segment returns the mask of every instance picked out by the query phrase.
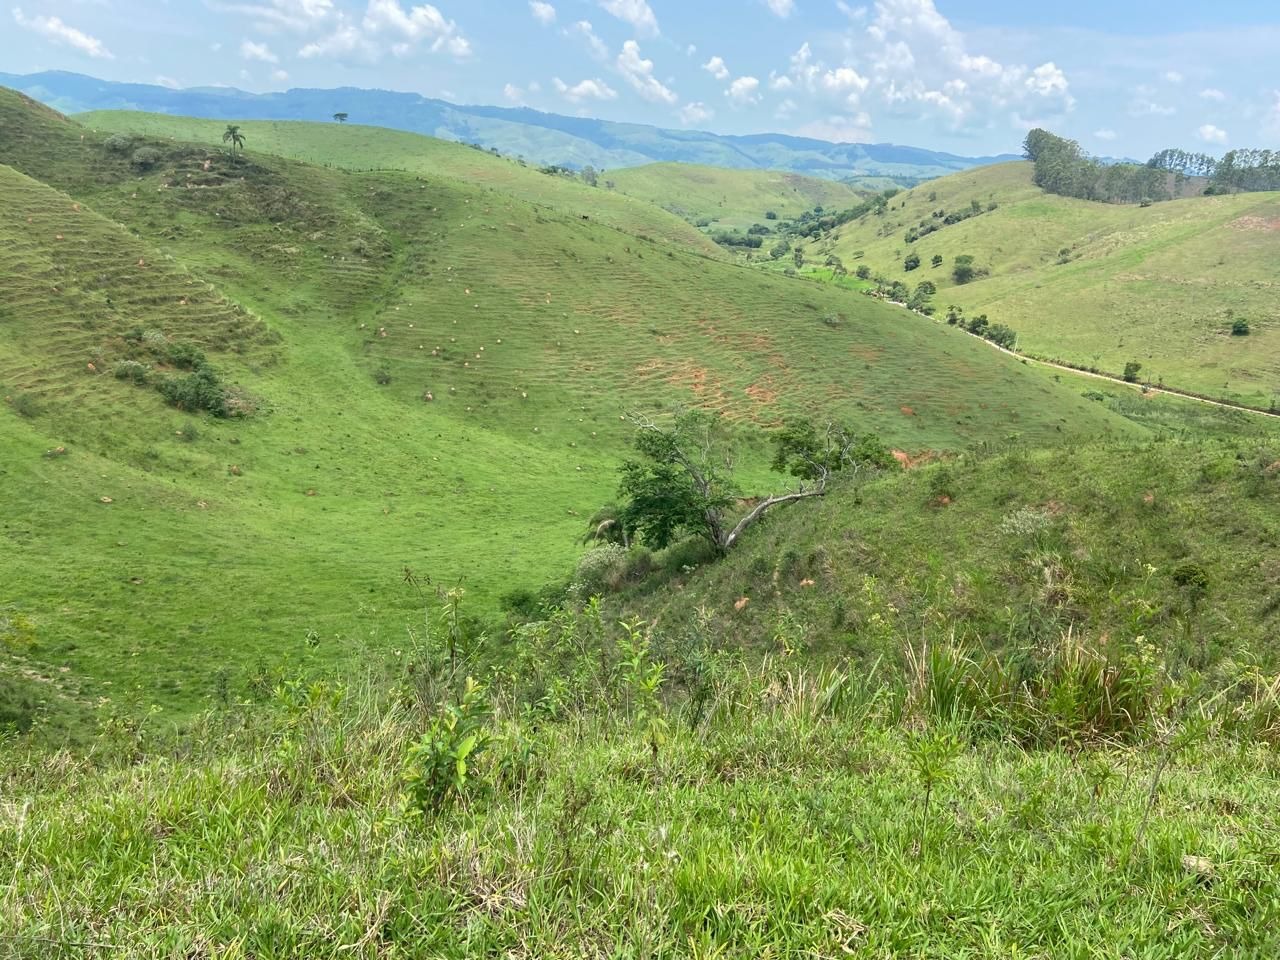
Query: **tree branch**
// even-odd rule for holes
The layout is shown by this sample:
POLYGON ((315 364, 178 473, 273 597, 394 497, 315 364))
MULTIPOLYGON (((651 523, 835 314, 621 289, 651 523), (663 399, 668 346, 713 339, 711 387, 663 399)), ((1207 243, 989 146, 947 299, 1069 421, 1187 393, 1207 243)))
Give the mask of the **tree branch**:
POLYGON ((724 540, 722 547, 726 552, 732 548, 743 533, 771 508, 781 504, 809 498, 825 496, 826 490, 825 477, 822 482, 812 490, 804 490, 794 493, 770 497, 758 504, 752 511, 742 518, 724 540))

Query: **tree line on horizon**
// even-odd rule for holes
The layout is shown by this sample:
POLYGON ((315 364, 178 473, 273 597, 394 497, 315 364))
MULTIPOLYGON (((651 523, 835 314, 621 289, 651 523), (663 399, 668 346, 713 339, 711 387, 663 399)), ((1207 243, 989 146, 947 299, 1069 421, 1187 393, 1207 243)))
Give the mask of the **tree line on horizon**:
POLYGON ((1193 178, 1208 180, 1204 194, 1224 194, 1280 190, 1280 151, 1245 149, 1229 151, 1220 161, 1208 155, 1174 148, 1160 151, 1144 164, 1106 162, 1085 153, 1077 142, 1038 128, 1028 134, 1023 144, 1024 156, 1035 164, 1034 183, 1050 193, 1080 199, 1112 203, 1135 203, 1145 205, 1180 197, 1188 181, 1193 178))

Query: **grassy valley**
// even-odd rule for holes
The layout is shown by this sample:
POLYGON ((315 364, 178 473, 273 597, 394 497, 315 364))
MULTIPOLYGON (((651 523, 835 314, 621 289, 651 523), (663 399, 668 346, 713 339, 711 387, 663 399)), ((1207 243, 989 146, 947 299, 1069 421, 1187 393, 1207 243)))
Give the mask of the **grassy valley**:
POLYGON ((655 164, 647 166, 610 171, 607 178, 615 183, 618 191, 664 208, 691 222, 707 221, 709 226, 745 232, 751 225, 768 223, 767 214, 771 212, 780 220, 791 219, 816 208, 842 209, 856 203, 861 194, 841 183, 773 171, 743 171, 683 164, 655 164))
MULTIPOLYGON (((629 431, 620 414, 680 402, 710 407, 743 426, 747 483, 768 489, 762 430, 804 410, 840 411, 909 451, 952 449, 1017 432, 1039 442, 1102 433, 1136 437, 1142 428, 1034 371, 1010 363, 965 336, 944 337, 880 304, 697 256, 502 192, 493 183, 393 172, 351 173, 254 153, 234 162, 220 147, 143 138, 112 141, 9 95, 6 110, 4 250, 20 283, 6 285, 4 369, 11 503, 7 572, 15 611, 35 623, 34 640, 11 669, 57 686, 56 714, 104 695, 184 713, 267 669, 280 651, 302 657, 308 636, 321 638, 320 659, 338 662, 395 649, 420 598, 401 583, 404 568, 466 587, 490 614, 503 592, 541 584, 572 563, 586 516, 612 495, 629 431), (183 342, 197 345, 256 412, 242 419, 218 419, 168 407, 154 387, 171 376, 166 351, 183 342), (153 383, 141 386, 116 376, 116 364, 136 357, 153 383), (85 539, 59 535, 84 521, 92 517, 85 539)), ((462 148, 444 146, 535 180, 553 180, 462 148)))

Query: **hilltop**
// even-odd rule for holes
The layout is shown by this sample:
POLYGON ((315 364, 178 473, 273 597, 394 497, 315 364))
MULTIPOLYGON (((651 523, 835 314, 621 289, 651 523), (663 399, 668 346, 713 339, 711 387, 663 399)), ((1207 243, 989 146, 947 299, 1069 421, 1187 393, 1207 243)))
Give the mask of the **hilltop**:
POLYGON ((1142 379, 1267 408, 1280 393, 1280 314, 1277 310, 1277 230, 1280 226, 1280 194, 1264 193, 1187 198, 1143 207, 1099 203, 1051 195, 1032 185, 1030 163, 1014 163, 953 175, 894 196, 881 215, 871 214, 837 229, 813 253, 839 255, 850 271, 865 263, 875 274, 913 286, 926 279, 936 284, 938 305, 957 304, 969 315, 981 313, 1016 330, 1022 351, 1119 374, 1130 361, 1142 363, 1142 379), (952 280, 955 258, 971 255, 980 276, 962 287, 952 280), (1248 322, 1248 336, 1231 335, 1236 318, 1248 322), (907 272, 903 263, 912 253, 920 257, 921 267, 907 272), (978 212, 948 226, 946 216, 978 212), (907 233, 922 232, 931 229, 912 244, 907 233))
MULTIPOLYGON (((741 426, 746 483, 767 489, 763 432, 791 414, 846 416, 905 450, 954 449, 1016 433, 1040 444, 1080 435, 1142 436, 1144 428, 978 343, 843 291, 771 276, 583 219, 579 202, 562 209, 531 203, 497 183, 426 174, 323 168, 251 150, 234 161, 220 144, 94 132, 7 92, 0 104, 5 133, 1 239, 9 270, 28 279, 4 287, 3 445, 11 504, 4 574, 35 636, 11 670, 60 693, 44 705, 54 714, 89 704, 111 686, 120 705, 156 702, 181 715, 220 690, 236 690, 299 656, 334 664, 394 650, 422 599, 402 583, 405 566, 442 583, 464 582, 478 612, 492 614, 502 593, 539 584, 573 561, 585 517, 613 495, 629 434, 620 414, 682 402, 716 409, 741 426), (189 341, 203 349, 223 382, 253 402, 251 416, 225 420, 165 404, 169 350, 189 341), (148 369, 138 384, 115 368, 130 358, 148 369)), ((251 145, 268 138, 247 124, 251 145)))
POLYGON ((774 169, 837 180, 852 177, 891 177, 912 182, 1009 158, 1005 157, 966 157, 894 144, 840 144, 779 134, 733 136, 558 115, 522 108, 458 105, 409 93, 348 88, 332 90, 299 90, 255 95, 230 88, 176 90, 156 85, 116 83, 62 71, 20 76, 0 74, 0 84, 15 88, 69 113, 104 110, 124 110, 195 116, 218 120, 289 120, 330 121, 335 112, 346 112, 357 122, 472 143, 532 162, 611 170, 660 162, 679 162, 739 169, 774 169))

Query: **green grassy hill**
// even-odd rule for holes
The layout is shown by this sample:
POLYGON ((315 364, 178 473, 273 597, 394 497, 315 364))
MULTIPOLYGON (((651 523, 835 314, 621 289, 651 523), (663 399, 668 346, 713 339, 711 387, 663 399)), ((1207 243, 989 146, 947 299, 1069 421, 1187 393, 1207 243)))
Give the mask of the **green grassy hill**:
POLYGON ((928 278, 939 286, 938 304, 954 303, 1016 329, 1024 351, 1118 373, 1129 360, 1143 363, 1142 377, 1183 389, 1266 407, 1280 394, 1280 232, 1280 196, 1267 194, 1193 198, 1141 207, 1096 204, 1047 194, 1030 184, 1031 164, 1017 163, 972 170, 926 184, 894 198, 884 216, 871 215, 839 229, 830 247, 850 268, 865 262, 877 273, 913 285, 928 278), (966 211, 976 201, 983 213, 907 244, 904 235, 939 212, 966 211), (966 253, 991 275, 958 288, 950 280, 953 260, 966 253), (1247 319, 1252 331, 1248 337, 1232 337, 1232 316, 1247 319), (913 251, 921 257, 922 267, 908 274, 902 262, 913 251), (930 267, 935 254, 945 258, 942 267, 930 267))
POLYGON ((853 206, 862 197, 857 191, 842 183, 775 171, 748 171, 672 163, 665 163, 611 171, 605 177, 615 183, 617 191, 663 208, 691 222, 708 220, 723 229, 745 230, 754 224, 766 224, 766 213, 772 211, 781 219, 790 219, 817 207, 835 210, 853 206))
POLYGON ((674 634, 701 616, 708 632, 778 654, 898 664, 905 645, 956 645, 973 653, 994 652, 1009 662, 1028 660, 1069 631, 1089 640, 1148 638, 1167 661, 1206 672, 1227 687, 1245 663, 1256 662, 1273 672, 1280 666, 1280 653, 1271 642, 1280 624, 1280 433, 1206 446, 1177 444, 1085 446, 1034 454, 1018 449, 997 456, 963 457, 915 467, 900 477, 829 495, 779 514, 750 544, 675 590, 642 587, 619 603, 674 634))
POLYGON ((742 427, 747 485, 766 485, 763 429, 796 412, 844 417, 908 450, 955 449, 1017 432, 1037 444, 1082 435, 1142 436, 1144 428, 974 341, 841 291, 770 276, 628 234, 481 183, 437 176, 328 169, 254 152, 234 163, 222 149, 165 140, 109 141, 12 95, 0 97, 6 131, 0 240, 6 270, 22 278, 3 287, 4 480, 9 504, 3 565, 13 613, 34 623, 33 639, 6 669, 27 684, 29 706, 50 683, 83 706, 106 694, 121 704, 157 702, 179 714, 318 642, 321 661, 379 660, 398 647, 421 599, 401 582, 404 567, 471 590, 478 611, 492 612, 501 593, 539 585, 573 562, 585 516, 613 495, 628 436, 622 413, 680 402, 714 408, 742 427), (153 386, 174 374, 162 358, 180 342, 204 347, 214 368, 258 410, 246 419, 221 420, 172 409, 153 386), (136 356, 153 367, 145 387, 115 377, 115 362, 136 356))
MULTIPOLYGON (((316 165, 355 170, 395 170, 435 177, 448 177, 479 186, 491 186, 508 195, 567 214, 577 213, 628 233, 719 258, 719 248, 681 218, 655 206, 562 177, 546 175, 521 162, 448 141, 379 127, 278 121, 259 121, 242 124, 251 151, 276 154, 316 165)), ((76 121, 97 132, 130 134, 195 143, 220 144, 226 122, 131 112, 100 112, 80 115, 76 121)))
POLYGON ((382 700, 364 681, 291 675, 269 713, 231 702, 202 717, 174 749, 126 724, 99 740, 94 759, 24 753, 19 744, 0 744, 9 789, 22 816, 0 818, 0 854, 21 865, 5 892, 6 942, 20 955, 151 957, 162 953, 329 957, 837 956, 1179 958, 1273 955, 1280 944, 1269 918, 1280 891, 1275 839, 1280 708, 1274 651, 1256 645, 1280 618, 1280 473, 1268 462, 1280 448, 1162 445, 1077 447, 1058 459, 1017 451, 936 466, 863 486, 777 517, 757 543, 647 607, 661 622, 621 631, 590 611, 524 627, 512 643, 467 637, 468 671, 490 656, 485 686, 458 697, 441 652, 416 647, 392 695, 382 700), (1003 666, 991 666, 963 643, 1003 650, 1003 666), (769 657, 742 656, 743 641, 769 647, 769 657), (1207 690, 1192 681, 1195 666, 1213 678, 1207 690))
MULTIPOLYGON (((165 136, 105 137, 0 89, 0 862, 13 864, 0 891, 0 955, 20 957, 816 957, 1269 957, 1277 954, 1280 697, 1280 421, 1039 369, 948 326, 850 291, 701 255, 678 219, 632 199, 610 225, 583 203, 624 199, 565 182, 562 205, 517 165, 369 171, 336 150, 322 166, 286 157, 321 128, 281 126, 273 155, 247 124, 248 155, 165 136), (582 554, 586 517, 617 494, 618 464, 633 451, 625 412, 658 413, 678 403, 720 412, 738 443, 737 474, 747 492, 775 489, 768 429, 797 413, 879 433, 912 468, 858 481, 842 473, 826 497, 774 510, 718 563, 686 541, 654 556, 642 545, 582 554), (542 622, 501 622, 500 595, 561 580, 589 569, 604 597, 547 611, 542 622), (226 417, 170 404, 192 377, 226 403, 226 417), (625 233, 626 223, 676 223, 671 237, 625 233)), ((929 237, 922 245, 1042 202, 1029 193, 929 237)), ((1172 217, 1175 206, 1106 216, 1172 217)))

